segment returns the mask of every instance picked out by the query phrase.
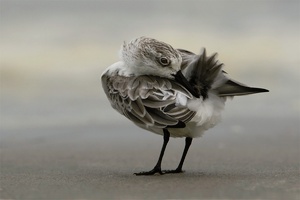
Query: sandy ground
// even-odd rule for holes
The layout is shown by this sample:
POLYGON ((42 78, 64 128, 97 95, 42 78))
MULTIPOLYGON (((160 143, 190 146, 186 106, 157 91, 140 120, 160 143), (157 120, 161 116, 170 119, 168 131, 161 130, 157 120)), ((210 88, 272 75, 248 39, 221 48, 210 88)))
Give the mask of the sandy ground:
MULTIPOLYGON (((151 169, 155 163, 162 143, 161 137, 128 125, 109 126, 88 124, 70 127, 28 128, 1 131, 1 199, 127 199, 201 199, 299 199, 300 195, 299 154, 299 135, 294 122, 287 123, 279 129, 277 125, 272 126, 266 122, 264 127, 252 127, 253 133, 249 132, 253 122, 240 122, 246 130, 240 132, 236 126, 228 130, 226 124, 220 125, 200 139, 194 140, 184 166, 185 173, 173 175, 137 176, 133 175, 134 172, 151 169), (272 132, 272 134, 260 134, 258 130, 272 132)), ((179 160, 184 143, 184 139, 171 139, 163 161, 163 169, 175 168, 179 160)))
MULTIPOLYGON (((237 127, 229 128, 226 124, 220 125, 199 139, 194 140, 184 166, 185 173, 173 175, 136 176, 132 173, 151 169, 155 163, 162 143, 161 137, 127 125, 114 126, 89 124, 70 127, 32 128, 1 130, 1 199, 162 199, 197 199, 201 198, 210 199, 300 199, 299 152, 299 136, 296 121, 291 120, 290 122, 280 126, 271 120, 269 124, 264 122, 265 126, 261 127, 259 121, 252 120, 241 122, 245 131, 240 131, 237 127), (266 135, 258 132, 263 132, 270 131, 266 135)), ((184 144, 184 139, 171 139, 164 158, 162 168, 167 169, 175 168, 179 160, 184 144)))

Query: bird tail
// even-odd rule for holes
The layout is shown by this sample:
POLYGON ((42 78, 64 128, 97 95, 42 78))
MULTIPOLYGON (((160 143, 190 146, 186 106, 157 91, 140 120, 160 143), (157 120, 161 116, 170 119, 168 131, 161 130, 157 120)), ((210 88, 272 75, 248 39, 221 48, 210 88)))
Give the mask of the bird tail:
POLYGON ((218 95, 222 97, 227 96, 236 96, 247 95, 252 94, 265 92, 269 92, 269 90, 262 88, 260 88, 250 87, 236 81, 229 79, 223 84, 215 89, 217 91, 218 95))

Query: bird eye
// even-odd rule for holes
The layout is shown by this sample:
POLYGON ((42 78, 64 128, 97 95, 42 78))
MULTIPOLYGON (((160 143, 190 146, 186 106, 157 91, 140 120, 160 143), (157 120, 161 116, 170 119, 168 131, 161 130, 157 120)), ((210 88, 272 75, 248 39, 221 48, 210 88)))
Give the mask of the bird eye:
POLYGON ((170 64, 170 60, 165 57, 161 57, 159 60, 160 64, 164 66, 168 66, 170 64))

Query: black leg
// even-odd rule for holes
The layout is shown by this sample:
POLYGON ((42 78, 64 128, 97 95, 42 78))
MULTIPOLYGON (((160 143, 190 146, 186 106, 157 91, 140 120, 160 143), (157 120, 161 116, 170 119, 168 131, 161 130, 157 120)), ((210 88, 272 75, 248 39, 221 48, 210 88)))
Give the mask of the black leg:
POLYGON ((170 134, 168 130, 167 129, 163 129, 164 135, 163 137, 164 139, 163 145, 161 150, 159 158, 156 165, 155 166, 152 170, 144 172, 136 173, 133 174, 137 175, 154 175, 156 173, 163 174, 161 170, 161 164, 164 154, 165 150, 169 140, 170 134))
POLYGON ((175 170, 167 170, 163 172, 165 173, 182 173, 183 171, 182 169, 184 161, 190 146, 192 142, 192 138, 188 137, 185 140, 185 146, 180 162, 178 166, 175 170))

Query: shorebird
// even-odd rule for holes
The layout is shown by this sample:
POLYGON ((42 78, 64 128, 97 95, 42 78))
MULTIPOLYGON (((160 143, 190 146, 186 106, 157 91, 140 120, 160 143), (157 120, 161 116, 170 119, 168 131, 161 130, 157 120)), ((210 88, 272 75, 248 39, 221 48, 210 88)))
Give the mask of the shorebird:
POLYGON ((229 97, 265 92, 269 91, 262 88, 249 87, 234 80, 229 78, 226 72, 222 70, 223 64, 216 59, 216 53, 207 57, 205 48, 200 55, 181 49, 175 49, 170 45, 152 38, 144 37, 140 37, 122 45, 120 52, 120 61, 113 64, 106 69, 101 76, 102 86, 107 97, 113 108, 130 120, 136 125, 144 129, 163 136, 163 144, 158 161, 152 170, 135 173, 137 175, 147 175, 171 173, 181 173, 184 161, 193 139, 202 135, 204 131, 214 126, 220 121, 221 113, 224 107, 226 99, 229 97), (175 170, 161 170, 161 165, 165 150, 170 137, 185 137, 185 145, 181 159, 178 166, 175 170))

